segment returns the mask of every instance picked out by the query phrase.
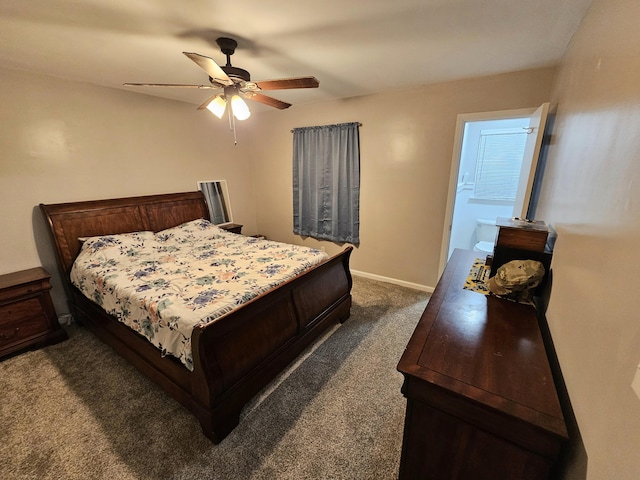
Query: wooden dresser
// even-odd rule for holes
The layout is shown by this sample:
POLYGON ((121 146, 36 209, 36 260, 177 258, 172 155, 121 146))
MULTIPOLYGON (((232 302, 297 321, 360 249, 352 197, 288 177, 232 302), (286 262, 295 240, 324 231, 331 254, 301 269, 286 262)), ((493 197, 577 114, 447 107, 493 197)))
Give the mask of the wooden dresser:
POLYGON ((455 250, 398 364, 398 369, 405 377, 402 391, 407 399, 407 405, 400 471, 400 480, 432 479, 518 480, 551 478, 563 445, 569 438, 534 308, 464 289, 464 284, 477 253, 469 251, 455 250))
POLYGON ((41 267, 31 269, 4 275, 0 275, 0 359, 7 356, 31 347, 40 347, 45 345, 59 342, 67 338, 67 334, 58 321, 49 293, 50 287, 50 275, 41 267))

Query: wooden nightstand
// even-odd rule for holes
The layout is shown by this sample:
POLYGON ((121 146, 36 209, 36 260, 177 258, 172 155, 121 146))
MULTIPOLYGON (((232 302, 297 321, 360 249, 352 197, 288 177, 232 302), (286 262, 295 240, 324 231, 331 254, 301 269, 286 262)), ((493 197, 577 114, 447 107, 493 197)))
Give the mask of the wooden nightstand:
POLYGON ((241 234, 241 232, 243 225, 240 224, 230 223, 231 224, 219 225, 219 227, 227 231, 238 234, 241 234))
POLYGON ((0 276, 0 359, 15 353, 31 347, 38 347, 59 342, 68 338, 66 332, 59 324, 49 293, 51 288, 50 275, 45 269, 39 267, 0 276))

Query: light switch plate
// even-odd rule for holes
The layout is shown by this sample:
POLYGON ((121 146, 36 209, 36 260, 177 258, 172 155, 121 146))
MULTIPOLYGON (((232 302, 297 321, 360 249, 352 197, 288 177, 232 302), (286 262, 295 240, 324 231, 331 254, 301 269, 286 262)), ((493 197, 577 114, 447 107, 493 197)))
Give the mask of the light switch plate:
POLYGON ((638 365, 631 385, 636 395, 640 398, 640 365, 638 365))

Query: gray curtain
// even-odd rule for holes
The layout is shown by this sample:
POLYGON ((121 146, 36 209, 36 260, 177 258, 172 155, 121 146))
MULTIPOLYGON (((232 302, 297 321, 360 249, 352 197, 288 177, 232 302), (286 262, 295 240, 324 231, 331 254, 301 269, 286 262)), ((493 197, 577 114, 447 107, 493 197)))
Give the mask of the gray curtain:
POLYGON ((293 129, 293 212, 294 234, 343 243, 359 244, 359 202, 360 184, 359 123, 343 123, 345 124, 297 128, 293 129))

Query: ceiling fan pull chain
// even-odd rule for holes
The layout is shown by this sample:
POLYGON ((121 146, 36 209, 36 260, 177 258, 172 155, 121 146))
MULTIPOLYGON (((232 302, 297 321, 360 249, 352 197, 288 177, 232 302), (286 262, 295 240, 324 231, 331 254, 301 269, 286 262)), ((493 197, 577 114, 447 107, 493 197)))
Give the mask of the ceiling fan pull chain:
POLYGON ((230 128, 233 132, 234 140, 234 145, 237 145, 236 126, 236 122, 235 117, 232 112, 232 107, 230 101, 228 110, 229 116, 229 124, 230 128))

